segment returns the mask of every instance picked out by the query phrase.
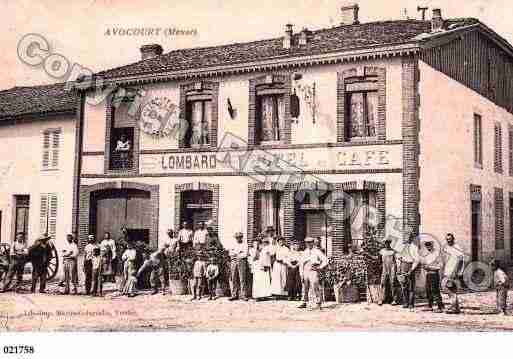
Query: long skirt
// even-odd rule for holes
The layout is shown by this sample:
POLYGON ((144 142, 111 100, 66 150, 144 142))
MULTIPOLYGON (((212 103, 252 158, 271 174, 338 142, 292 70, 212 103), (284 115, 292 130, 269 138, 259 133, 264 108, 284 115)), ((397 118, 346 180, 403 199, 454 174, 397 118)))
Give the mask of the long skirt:
POLYGON ((288 268, 286 264, 278 262, 275 262, 273 267, 271 285, 271 291, 273 295, 286 296, 287 294, 287 276, 288 268))
POLYGON ((293 298, 294 299, 299 298, 301 295, 301 279, 298 266, 293 268, 289 268, 288 270, 287 279, 287 290, 289 297, 293 298))
POLYGON ((271 295, 271 282, 270 271, 265 271, 261 269, 254 269, 253 274, 253 278, 252 295, 254 299, 270 297, 271 295))

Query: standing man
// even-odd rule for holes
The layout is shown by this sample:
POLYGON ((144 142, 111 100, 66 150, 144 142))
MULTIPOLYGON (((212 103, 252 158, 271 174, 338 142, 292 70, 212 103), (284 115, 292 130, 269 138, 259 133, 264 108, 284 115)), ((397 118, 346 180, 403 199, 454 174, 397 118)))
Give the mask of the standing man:
POLYGON ((464 267, 464 260, 465 256, 461 247, 455 243, 455 239, 453 233, 447 233, 446 238, 446 245, 442 248, 442 253, 444 257, 444 265, 443 282, 445 285, 445 289, 449 292, 450 306, 446 312, 449 314, 459 314, 460 312, 459 304, 457 279, 461 274, 464 267))
POLYGON ((200 221, 199 226, 194 233, 193 238, 193 246, 196 247, 201 246, 205 246, 207 242, 207 236, 208 232, 205 228, 205 223, 200 221))
POLYGON ((306 248, 303 252, 300 266, 301 276, 303 279, 303 303, 297 308, 307 308, 307 304, 309 301, 309 292, 311 287, 315 296, 316 306, 320 311, 321 307, 321 303, 322 299, 319 276, 319 272, 327 266, 328 262, 327 258, 322 251, 317 248, 314 248, 314 239, 310 237, 306 237, 305 240, 306 248))
POLYGON ((85 278, 85 288, 86 296, 90 294, 91 290, 93 275, 93 264, 94 248, 98 248, 95 244, 95 239, 94 235, 88 235, 88 243, 85 247, 84 252, 84 262, 83 267, 85 278))
POLYGON ((418 246, 414 243, 415 235, 411 232, 408 237, 400 246, 397 257, 399 263, 398 267, 399 271, 398 277, 401 287, 402 298, 403 304, 403 308, 408 308, 413 311, 415 303, 415 290, 416 280, 415 276, 419 261, 418 246))
POLYGON ((114 240, 111 236, 110 232, 105 232, 104 237, 100 245, 103 258, 104 258, 104 266, 103 270, 104 272, 105 282, 110 281, 115 284, 115 278, 117 258, 116 244, 114 240))
POLYGON ((423 259, 423 265, 426 272, 426 293, 429 308, 436 313, 442 313, 444 308, 440 290, 440 271, 443 265, 443 262, 440 253, 434 250, 434 246, 432 241, 425 241, 425 247, 427 251, 427 255, 423 259), (433 304, 437 304, 437 309, 433 310, 433 304))
POLYGON ((230 301, 236 300, 240 297, 242 300, 247 301, 247 275, 248 263, 247 259, 248 255, 248 246, 243 240, 243 235, 240 231, 235 234, 236 242, 229 251, 231 262, 230 268, 231 272, 230 278, 231 290, 231 296, 230 301))
POLYGON ((64 267, 64 274, 65 290, 63 294, 68 295, 70 292, 70 281, 73 285, 73 294, 77 295, 78 277, 77 261, 78 253, 78 247, 74 241, 73 235, 69 234, 67 236, 67 243, 62 251, 63 255, 62 255, 64 267))
POLYGON ((24 233, 19 232, 16 236, 16 238, 10 249, 10 253, 11 261, 8 272, 4 278, 2 291, 7 291, 7 285, 16 275, 16 282, 14 286, 14 291, 17 292, 22 280, 24 268, 26 261, 26 257, 28 252, 27 247, 25 240, 24 233))
POLYGON ((114 269, 113 267, 114 276, 123 276, 123 263, 121 259, 122 255, 127 248, 127 244, 129 240, 128 230, 124 225, 121 229, 121 234, 119 238, 115 242, 116 255, 113 261, 114 269))
POLYGON ((384 244, 384 248, 381 249, 379 253, 381 257, 382 267, 382 271, 380 285, 380 298, 378 304, 381 305, 389 300, 392 305, 396 305, 400 303, 400 296, 397 292, 396 287, 396 274, 397 270, 396 265, 396 254, 395 250, 391 248, 391 239, 385 237, 384 244), (387 298, 387 292, 390 293, 390 298, 387 298), (387 290, 389 287, 389 292, 387 290))
POLYGON ((36 240, 34 244, 28 249, 28 257, 31 262, 33 267, 32 272, 32 281, 31 292, 35 294, 36 284, 39 279, 40 285, 39 293, 46 293, 45 289, 48 265, 51 257, 51 248, 48 242, 51 237, 45 232, 40 238, 36 240))
POLYGON ((185 220, 182 224, 182 229, 179 230, 178 234, 178 238, 180 249, 180 250, 184 250, 190 248, 192 245, 193 236, 193 232, 189 227, 188 223, 185 220))

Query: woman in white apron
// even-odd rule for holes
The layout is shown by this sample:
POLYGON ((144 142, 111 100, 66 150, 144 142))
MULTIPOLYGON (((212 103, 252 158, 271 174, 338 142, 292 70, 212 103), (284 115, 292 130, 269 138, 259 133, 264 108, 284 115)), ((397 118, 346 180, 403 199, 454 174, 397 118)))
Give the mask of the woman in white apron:
POLYGON ((265 240, 261 247, 259 241, 254 241, 253 246, 250 250, 250 257, 253 276, 252 296, 257 302, 268 298, 271 296, 271 256, 269 243, 265 240))
POLYGON ((279 237, 277 245, 275 248, 275 261, 273 267, 272 273, 271 290, 273 296, 279 297, 283 297, 288 295, 287 290, 287 278, 289 253, 290 251, 288 247, 286 247, 284 238, 279 237))

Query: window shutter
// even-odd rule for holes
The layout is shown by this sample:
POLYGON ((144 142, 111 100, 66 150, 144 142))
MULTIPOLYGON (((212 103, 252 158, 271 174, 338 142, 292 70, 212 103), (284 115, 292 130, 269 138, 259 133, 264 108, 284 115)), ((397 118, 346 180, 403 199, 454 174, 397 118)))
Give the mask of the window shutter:
POLYGON ((501 127, 500 123, 496 123, 495 125, 494 150, 494 168, 496 173, 502 173, 502 140, 501 127))
POLYGON ((508 140, 509 160, 509 176, 513 176, 513 128, 511 127, 510 126, 508 133, 508 140))
POLYGON ((47 169, 49 167, 50 161, 50 132, 46 130, 43 134, 43 158, 42 165, 43 169, 47 169))
POLYGON ((47 232, 48 223, 47 219, 48 209, 48 195, 46 194, 42 194, 41 196, 40 211, 40 233, 42 234, 46 232, 47 232))
POLYGON ((57 206, 58 208, 57 194, 49 194, 49 204, 50 202, 49 211, 49 221, 48 219, 49 227, 49 231, 48 231, 52 238, 53 239, 55 239, 56 232, 57 216, 57 206))
POLYGON ((60 137, 60 130, 57 130, 53 132, 52 148, 52 165, 51 163, 52 168, 58 168, 59 158, 60 137))

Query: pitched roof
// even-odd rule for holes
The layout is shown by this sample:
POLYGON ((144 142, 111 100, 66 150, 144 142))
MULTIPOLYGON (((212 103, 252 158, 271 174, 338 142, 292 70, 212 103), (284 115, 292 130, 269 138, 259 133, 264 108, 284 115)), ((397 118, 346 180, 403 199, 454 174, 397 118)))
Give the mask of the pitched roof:
MULTIPOLYGON (((323 54, 353 49, 389 45, 398 45, 416 41, 416 37, 421 34, 430 32, 432 22, 419 20, 396 20, 347 25, 313 31, 307 45, 288 49, 283 48, 283 37, 244 43, 237 43, 226 45, 175 50, 156 57, 97 73, 97 76, 107 79, 120 78, 130 76, 210 67, 211 66, 230 65, 261 60, 323 54)), ((468 18, 445 20, 445 26, 453 29, 479 23, 478 19, 468 18)), ((295 40, 300 34, 295 34, 295 40)))
POLYGON ((14 118, 22 116, 38 114, 48 114, 65 113, 74 111, 76 106, 76 96, 70 91, 66 91, 64 87, 65 83, 57 83, 57 84, 23 87, 16 87, 6 90, 0 91, 0 120, 10 118, 14 118))

